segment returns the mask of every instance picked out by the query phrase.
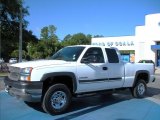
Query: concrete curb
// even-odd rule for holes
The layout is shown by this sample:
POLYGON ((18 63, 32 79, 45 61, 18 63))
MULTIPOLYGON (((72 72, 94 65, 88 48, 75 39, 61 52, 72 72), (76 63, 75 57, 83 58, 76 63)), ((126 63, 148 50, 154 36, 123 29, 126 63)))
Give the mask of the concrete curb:
POLYGON ((160 67, 156 67, 156 69, 155 74, 156 74, 160 75, 160 67))

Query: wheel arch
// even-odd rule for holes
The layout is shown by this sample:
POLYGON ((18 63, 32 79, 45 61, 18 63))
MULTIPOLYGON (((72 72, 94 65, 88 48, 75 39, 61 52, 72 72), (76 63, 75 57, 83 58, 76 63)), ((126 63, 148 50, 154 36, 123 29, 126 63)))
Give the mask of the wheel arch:
POLYGON ((133 85, 134 87, 138 81, 138 80, 143 79, 146 83, 147 84, 148 83, 150 78, 150 74, 149 71, 145 70, 140 70, 136 72, 133 85))
POLYGON ((45 83, 49 84, 47 85, 52 85, 58 83, 62 83, 67 85, 71 91, 71 93, 74 93, 77 89, 77 83, 75 74, 71 72, 52 72, 54 73, 50 73, 44 74, 42 78, 41 77, 41 81, 44 83, 43 87, 43 89, 46 84, 45 83))

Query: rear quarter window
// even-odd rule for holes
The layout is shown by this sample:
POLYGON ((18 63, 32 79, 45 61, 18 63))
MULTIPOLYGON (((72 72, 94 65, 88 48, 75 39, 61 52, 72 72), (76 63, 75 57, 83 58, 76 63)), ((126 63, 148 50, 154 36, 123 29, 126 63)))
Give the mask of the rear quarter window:
POLYGON ((119 63, 119 59, 117 53, 115 49, 111 49, 107 48, 105 50, 108 58, 108 62, 111 63, 119 63))

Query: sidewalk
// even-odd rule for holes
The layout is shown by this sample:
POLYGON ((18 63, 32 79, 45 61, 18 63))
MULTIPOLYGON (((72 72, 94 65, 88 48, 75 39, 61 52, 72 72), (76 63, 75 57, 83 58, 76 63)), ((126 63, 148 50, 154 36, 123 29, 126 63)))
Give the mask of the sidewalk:
POLYGON ((156 74, 160 75, 160 67, 156 67, 156 68, 155 74, 158 75, 156 74))

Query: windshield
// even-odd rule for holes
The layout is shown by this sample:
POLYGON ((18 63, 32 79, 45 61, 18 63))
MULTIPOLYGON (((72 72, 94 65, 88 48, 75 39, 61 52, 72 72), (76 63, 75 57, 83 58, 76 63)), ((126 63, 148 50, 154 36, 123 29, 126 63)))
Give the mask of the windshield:
POLYGON ((56 60, 73 61, 77 61, 77 60, 79 57, 84 48, 85 47, 80 46, 76 46, 74 47, 66 47, 60 50, 51 57, 51 59, 56 60))

